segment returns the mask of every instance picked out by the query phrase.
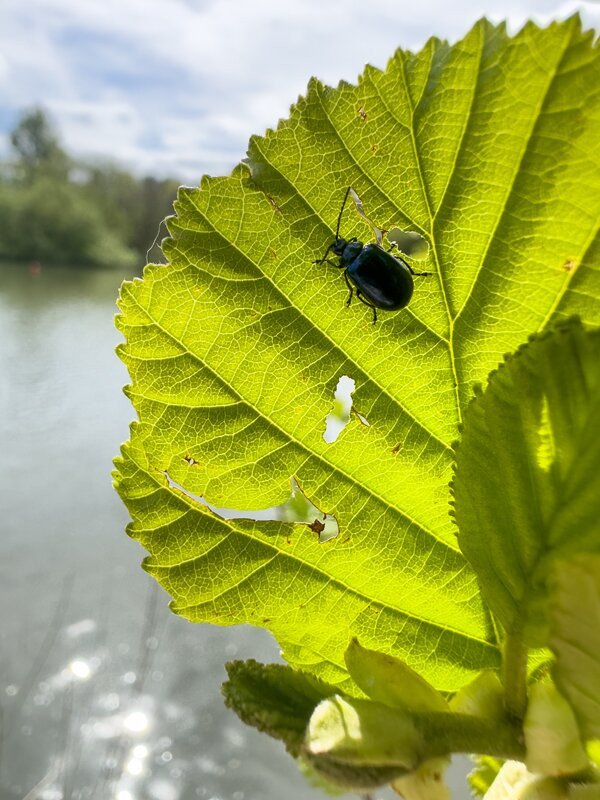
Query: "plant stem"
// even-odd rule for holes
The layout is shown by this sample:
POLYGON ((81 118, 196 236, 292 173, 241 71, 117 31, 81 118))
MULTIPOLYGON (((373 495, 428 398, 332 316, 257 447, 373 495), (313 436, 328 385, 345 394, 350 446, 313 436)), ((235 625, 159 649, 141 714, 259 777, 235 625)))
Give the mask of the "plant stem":
POLYGON ((493 756, 498 758, 522 760, 525 754, 522 738, 521 726, 508 721, 490 720, 463 713, 429 712, 412 715, 414 723, 423 735, 426 751, 425 756, 429 758, 454 753, 474 753, 493 756))
POLYGON ((515 721, 522 721, 525 715, 527 704, 527 661, 528 649, 525 644, 519 625, 505 638, 504 649, 503 677, 505 710, 508 716, 515 721))

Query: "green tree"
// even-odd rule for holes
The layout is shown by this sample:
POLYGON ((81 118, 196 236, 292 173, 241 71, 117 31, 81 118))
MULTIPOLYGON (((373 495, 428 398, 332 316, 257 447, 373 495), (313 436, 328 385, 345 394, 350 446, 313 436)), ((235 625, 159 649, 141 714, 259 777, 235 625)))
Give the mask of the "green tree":
POLYGON ((0 258, 51 263, 99 266, 114 266, 133 267, 137 256, 107 227, 99 209, 83 197, 79 187, 46 175, 37 177, 33 182, 14 186, 0 185, 0 213, 3 223, 0 233, 0 258))
POLYGON ((39 108, 24 112, 10 136, 10 141, 18 159, 18 163, 23 177, 30 181, 41 173, 51 174, 58 178, 66 179, 67 174, 70 164, 70 159, 60 145, 58 138, 46 113, 39 108))
MULTIPOLYGON (((139 179, 116 165, 108 164, 83 165, 86 176, 82 191, 90 201, 101 210, 103 216, 112 231, 116 233, 127 246, 144 256, 156 237, 159 225, 166 215, 171 214, 179 182, 172 179, 157 179, 149 176, 139 179)), ((159 253, 151 254, 158 257, 159 253)))
POLYGON ((162 219, 171 212, 178 182, 170 179, 158 180, 151 177, 140 179, 114 164, 90 164, 72 159, 64 150, 46 113, 41 108, 25 112, 10 135, 15 157, 5 179, 0 181, 0 212, 3 222, 0 232, 0 257, 6 259, 109 266, 129 268, 140 262, 155 238, 162 219))

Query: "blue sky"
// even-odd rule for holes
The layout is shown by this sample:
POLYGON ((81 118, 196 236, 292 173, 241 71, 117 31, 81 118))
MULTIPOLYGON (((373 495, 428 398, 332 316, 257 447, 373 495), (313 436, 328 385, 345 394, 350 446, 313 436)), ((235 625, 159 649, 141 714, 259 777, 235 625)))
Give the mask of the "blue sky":
POLYGON ((172 175, 195 185, 203 174, 225 174, 244 156, 249 136, 274 126, 304 90, 311 74, 334 86, 342 78, 353 82, 367 61, 382 68, 397 46, 417 50, 431 34, 455 41, 483 14, 496 21, 506 18, 513 32, 530 16, 542 24, 580 11, 586 25, 600 30, 600 2, 594 0, 368 0, 114 0, 0 0, 0 154, 7 155, 7 134, 23 108, 42 104, 50 113, 66 147, 78 156, 113 159, 141 174, 172 175))

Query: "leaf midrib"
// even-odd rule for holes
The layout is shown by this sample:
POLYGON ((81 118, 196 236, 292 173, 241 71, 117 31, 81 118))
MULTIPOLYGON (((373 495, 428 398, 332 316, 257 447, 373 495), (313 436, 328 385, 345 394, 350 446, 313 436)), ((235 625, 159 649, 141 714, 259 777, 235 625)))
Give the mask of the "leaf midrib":
MULTIPOLYGON (((429 217, 430 236, 433 254, 441 292, 448 320, 448 340, 446 340, 450 361, 455 403, 455 412, 460 425, 462 421, 462 414, 459 391, 459 381, 457 373, 456 362, 453 344, 453 335, 454 321, 451 314, 447 289, 438 252, 436 238, 434 234, 434 221, 435 217, 432 213, 431 203, 429 190, 422 167, 420 152, 415 139, 414 121, 415 107, 413 107, 405 72, 405 59, 402 59, 401 74, 409 104, 411 124, 410 129, 411 143, 418 176, 421 184, 422 192, 429 217)), ((468 118, 462 131, 461 139, 448 178, 448 185, 450 184, 457 160, 472 111, 478 81, 480 61, 479 61, 468 118)))

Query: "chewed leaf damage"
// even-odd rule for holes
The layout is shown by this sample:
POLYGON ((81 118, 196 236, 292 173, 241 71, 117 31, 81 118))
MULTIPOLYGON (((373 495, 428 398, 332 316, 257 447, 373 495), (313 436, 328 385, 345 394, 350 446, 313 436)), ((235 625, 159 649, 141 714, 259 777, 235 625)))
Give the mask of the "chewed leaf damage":
POLYGON ((203 497, 190 493, 181 485, 175 481, 165 471, 165 475, 170 486, 182 492, 192 500, 205 506, 218 516, 224 519, 242 519, 286 522, 307 525, 313 532, 317 534, 319 543, 324 543, 336 537, 339 532, 339 527, 336 519, 333 515, 322 512, 306 497, 295 480, 291 478, 291 497, 284 503, 273 507, 252 511, 218 507, 214 506, 203 497))

